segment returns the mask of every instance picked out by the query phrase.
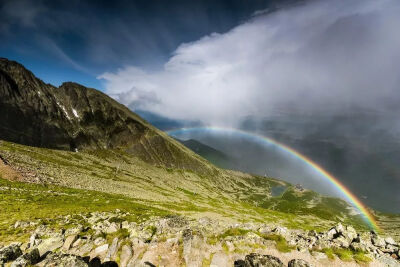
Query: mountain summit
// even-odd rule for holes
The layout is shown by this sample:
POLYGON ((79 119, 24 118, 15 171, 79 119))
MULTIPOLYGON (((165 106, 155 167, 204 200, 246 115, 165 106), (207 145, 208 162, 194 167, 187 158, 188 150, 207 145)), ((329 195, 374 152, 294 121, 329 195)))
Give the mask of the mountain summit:
POLYGON ((149 163, 170 167, 194 170, 204 172, 209 170, 210 166, 207 162, 173 139, 149 124, 142 118, 100 91, 71 82, 64 83, 58 88, 50 84, 45 83, 19 63, 0 57, 0 139, 32 146, 67 150, 114 149, 121 148, 149 163))

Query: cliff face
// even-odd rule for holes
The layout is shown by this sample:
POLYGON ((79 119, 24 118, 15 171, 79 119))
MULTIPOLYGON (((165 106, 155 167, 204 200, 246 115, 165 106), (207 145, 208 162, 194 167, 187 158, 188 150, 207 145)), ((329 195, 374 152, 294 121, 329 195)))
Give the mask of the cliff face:
POLYGON ((35 77, 33 73, 26 69, 18 63, 0 57, 0 139, 32 146, 69 150, 94 149, 107 149, 122 148, 148 162, 165 166, 204 171, 210 168, 208 163, 174 140, 152 126, 127 108, 101 92, 72 82, 64 83, 58 88, 46 83, 35 77))

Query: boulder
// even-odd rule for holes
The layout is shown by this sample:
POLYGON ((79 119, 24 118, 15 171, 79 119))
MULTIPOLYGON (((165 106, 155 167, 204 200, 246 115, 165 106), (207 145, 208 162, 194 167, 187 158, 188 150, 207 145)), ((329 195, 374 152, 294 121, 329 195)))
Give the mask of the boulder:
POLYGON ((39 244, 41 241, 42 240, 38 239, 39 237, 37 233, 34 233, 30 236, 29 247, 33 247, 39 245, 39 244))
POLYGON ((337 232, 335 228, 331 228, 326 234, 328 238, 328 239, 332 239, 336 236, 337 232))
POLYGON ((45 240, 39 244, 38 248, 40 256, 41 257, 48 252, 54 251, 55 250, 63 246, 64 242, 62 238, 57 236, 58 237, 52 237, 45 240))
POLYGON ((126 267, 129 261, 132 257, 133 255, 133 251, 131 247, 132 246, 124 245, 123 245, 121 250, 120 261, 120 266, 122 267, 126 267))
POLYGON ((348 239, 343 236, 339 236, 338 238, 334 239, 334 243, 335 243, 339 246, 344 248, 348 248, 350 244, 349 241, 349 239, 348 239))
POLYGON ((244 267, 282 267, 284 266, 280 259, 276 257, 269 255, 263 255, 256 253, 252 253, 248 255, 247 254, 244 261, 245 263, 244 267))
POLYGON ((17 258, 11 265, 11 267, 23 267, 33 265, 39 262, 40 260, 39 250, 36 248, 29 252, 17 258))
POLYGON ((94 240, 94 244, 97 246, 103 245, 106 241, 103 237, 99 237, 94 240))
POLYGON ((327 259, 327 255, 324 253, 316 251, 312 251, 311 253, 314 258, 318 260, 325 259, 327 259))
POLYGON ((76 235, 72 235, 67 237, 62 248, 64 251, 68 251, 71 247, 74 242, 76 241, 78 236, 76 235))
POLYGON ((84 244, 78 249, 77 254, 80 256, 85 256, 89 254, 93 247, 93 241, 92 243, 89 239, 89 241, 85 242, 85 244, 84 244))
POLYGON ((105 257, 106 254, 108 250, 109 246, 108 244, 103 244, 105 245, 102 245, 96 248, 90 253, 90 257, 93 258, 97 257, 97 256, 102 258, 105 257))
POLYGON ((42 266, 51 267, 85 267, 90 266, 79 256, 66 254, 58 253, 49 253, 45 259, 41 263, 42 266))
POLYGON ((1 249, 0 250, 0 265, 14 260, 18 258, 18 257, 22 255, 22 252, 19 244, 12 244, 10 245, 5 247, 1 249))
POLYGON ((366 245, 364 243, 360 243, 354 242, 352 244, 351 242, 350 248, 355 251, 366 251, 368 250, 366 245))
POLYGON ((388 237, 384 239, 386 243, 390 245, 395 245, 393 246, 397 245, 393 238, 392 237, 388 237))
POLYGON ((120 229, 120 225, 114 222, 112 222, 105 230, 106 233, 112 233, 116 232, 120 229))
POLYGON ((378 247, 385 247, 386 243, 384 239, 383 238, 376 235, 374 235, 371 239, 373 245, 374 245, 378 247))
POLYGON ((313 267, 313 265, 312 265, 306 261, 301 259, 292 259, 290 262, 289 260, 288 267, 313 267))
POLYGON ((211 267, 229 266, 229 258, 225 253, 219 252, 213 256, 210 266, 211 267))
POLYGON ((115 237, 113 240, 113 241, 107 252, 105 259, 105 261, 109 261, 114 259, 116 254, 118 250, 118 237, 115 237))
POLYGON ((345 230, 342 224, 340 222, 335 228, 336 232, 339 234, 343 233, 344 229, 345 230))
POLYGON ((398 261, 387 255, 382 255, 378 257, 377 260, 386 267, 399 267, 400 265, 400 263, 398 261))
POLYGON ((341 233, 349 242, 350 243, 355 239, 356 239, 358 235, 357 234, 356 230, 351 226, 347 226, 346 229, 341 232, 341 233))

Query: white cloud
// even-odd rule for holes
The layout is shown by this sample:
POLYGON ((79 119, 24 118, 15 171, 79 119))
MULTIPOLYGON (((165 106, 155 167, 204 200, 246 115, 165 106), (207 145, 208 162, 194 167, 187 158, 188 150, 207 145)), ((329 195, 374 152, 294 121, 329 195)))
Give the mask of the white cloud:
POLYGON ((398 32, 400 25, 400 2, 396 0, 341 0, 337 1, 313 1, 308 4, 294 7, 273 13, 260 15, 224 34, 212 34, 197 41, 180 45, 161 71, 148 72, 134 66, 128 66, 120 69, 113 73, 105 73, 98 77, 104 79, 107 93, 133 108, 145 109, 172 118, 194 120, 199 120, 211 124, 233 124, 248 115, 265 116, 283 107, 305 110, 337 110, 354 105, 365 108, 384 109, 397 102, 400 98, 397 92, 400 85, 400 36, 398 32))

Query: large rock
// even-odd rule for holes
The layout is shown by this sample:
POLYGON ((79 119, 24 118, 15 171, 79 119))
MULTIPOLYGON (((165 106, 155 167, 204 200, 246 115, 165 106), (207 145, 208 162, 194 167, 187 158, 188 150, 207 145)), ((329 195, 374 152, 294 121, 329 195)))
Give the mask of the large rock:
POLYGON ((393 238, 392 237, 388 237, 384 239, 387 244, 393 245, 397 245, 393 238))
POLYGON ((282 267, 284 266, 282 262, 281 262, 279 258, 269 255, 263 255, 255 253, 250 253, 252 254, 246 255, 244 262, 244 267, 282 267))
POLYGON ((329 239, 333 239, 337 234, 337 232, 335 228, 331 228, 326 234, 328 238, 329 239))
POLYGON ((71 247, 73 243, 77 240, 77 235, 72 235, 67 237, 62 248, 64 251, 68 251, 71 247))
POLYGON ((380 256, 376 259, 386 267, 400 267, 400 262, 399 262, 391 257, 387 255, 382 255, 380 256))
POLYGON ((124 245, 123 244, 121 251, 120 259, 120 263, 121 267, 126 267, 129 261, 132 257, 133 255, 133 251, 131 247, 132 246, 124 245))
POLYGON ((64 242, 62 237, 58 236, 54 237, 52 237, 45 240, 41 243, 39 245, 37 248, 38 248, 40 256, 41 257, 45 254, 49 252, 53 251, 63 246, 64 242))
POLYGON ((229 266, 229 258, 225 253, 219 252, 213 256, 210 266, 211 267, 229 266))
POLYGON ((355 239, 356 239, 358 235, 357 234, 357 233, 353 227, 351 226, 347 226, 345 230, 341 233, 349 242, 350 243, 355 239))
POLYGON ((385 247, 386 243, 384 239, 383 238, 376 235, 374 235, 371 239, 373 245, 374 245, 378 247, 385 247))
POLYGON ((105 261, 109 261, 114 259, 116 254, 118 250, 118 237, 115 237, 113 240, 113 241, 107 252, 105 259, 105 261))
POLYGON ((40 260, 39 250, 36 248, 29 252, 17 258, 11 265, 11 267, 23 267, 33 265, 39 262, 40 260))
POLYGON ((313 267, 313 265, 304 260, 300 259, 292 259, 290 262, 289 260, 288 267, 313 267))
POLYGON ((109 246, 108 244, 103 244, 105 245, 102 245, 96 248, 90 253, 90 257, 93 258, 97 257, 104 258, 108 250, 109 246))
POLYGON ((20 245, 16 244, 12 244, 10 245, 5 247, 1 249, 0 250, 0 264, 3 264, 7 262, 12 261, 16 259, 23 254, 20 248, 20 245))
POLYGON ((85 267, 90 266, 79 256, 66 254, 56 253, 49 253, 49 254, 44 260, 41 264, 42 266, 51 267, 85 267))

